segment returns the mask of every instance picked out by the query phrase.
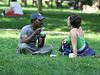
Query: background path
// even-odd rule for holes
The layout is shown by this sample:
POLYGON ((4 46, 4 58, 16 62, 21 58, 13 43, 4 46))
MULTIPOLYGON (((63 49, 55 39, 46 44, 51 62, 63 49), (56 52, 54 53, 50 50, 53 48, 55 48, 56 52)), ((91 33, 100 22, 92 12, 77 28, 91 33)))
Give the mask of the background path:
MULTIPOLYGON (((44 31, 45 33, 54 34, 69 34, 69 32, 64 32, 52 31, 44 31)), ((1 30, 14 31, 20 31, 20 29, 0 29, 1 30)))

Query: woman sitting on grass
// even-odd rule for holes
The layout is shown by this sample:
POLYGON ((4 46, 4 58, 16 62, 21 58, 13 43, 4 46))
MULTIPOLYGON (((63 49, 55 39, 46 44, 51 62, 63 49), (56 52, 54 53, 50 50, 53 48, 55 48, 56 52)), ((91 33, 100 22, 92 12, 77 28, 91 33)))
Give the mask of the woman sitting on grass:
POLYGON ((18 0, 11 0, 12 2, 10 6, 9 10, 5 9, 3 9, 3 12, 4 13, 0 14, 4 16, 6 14, 8 16, 23 16, 23 11, 21 5, 16 1, 18 0))
POLYGON ((94 56, 95 54, 95 53, 88 45, 85 41, 83 32, 80 26, 81 26, 81 17, 79 15, 75 14, 71 14, 68 18, 67 21, 67 25, 71 27, 70 33, 68 37, 62 41, 62 43, 59 50, 60 51, 62 52, 61 55, 69 55, 69 53, 74 53, 74 57, 81 56, 88 56, 89 55, 94 56))

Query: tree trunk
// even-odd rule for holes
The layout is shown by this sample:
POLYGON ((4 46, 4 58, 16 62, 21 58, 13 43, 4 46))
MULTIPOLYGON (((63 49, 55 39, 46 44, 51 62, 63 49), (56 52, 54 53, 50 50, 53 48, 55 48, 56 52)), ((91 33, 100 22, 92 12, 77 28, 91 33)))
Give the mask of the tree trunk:
POLYGON ((94 0, 93 3, 92 8, 96 9, 97 7, 100 11, 100 0, 94 0))
POLYGON ((42 0, 38 0, 38 12, 41 14, 43 14, 42 9, 42 0))
POLYGON ((9 7, 12 1, 10 0, 8 0, 8 5, 9 7))

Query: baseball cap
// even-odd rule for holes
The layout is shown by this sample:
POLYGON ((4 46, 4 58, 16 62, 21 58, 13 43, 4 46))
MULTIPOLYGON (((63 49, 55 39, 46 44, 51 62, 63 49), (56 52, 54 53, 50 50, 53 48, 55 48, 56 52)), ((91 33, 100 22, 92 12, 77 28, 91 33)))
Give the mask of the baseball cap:
POLYGON ((45 17, 44 17, 39 13, 33 13, 31 16, 31 21, 32 19, 36 19, 36 18, 40 20, 45 19, 45 17))

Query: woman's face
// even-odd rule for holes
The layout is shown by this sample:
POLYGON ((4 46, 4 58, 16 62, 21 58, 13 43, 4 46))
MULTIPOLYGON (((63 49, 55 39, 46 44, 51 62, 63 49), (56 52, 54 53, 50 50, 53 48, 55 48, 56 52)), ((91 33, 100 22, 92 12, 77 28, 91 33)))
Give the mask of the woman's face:
POLYGON ((70 15, 67 20, 67 25, 70 26, 70 15))

